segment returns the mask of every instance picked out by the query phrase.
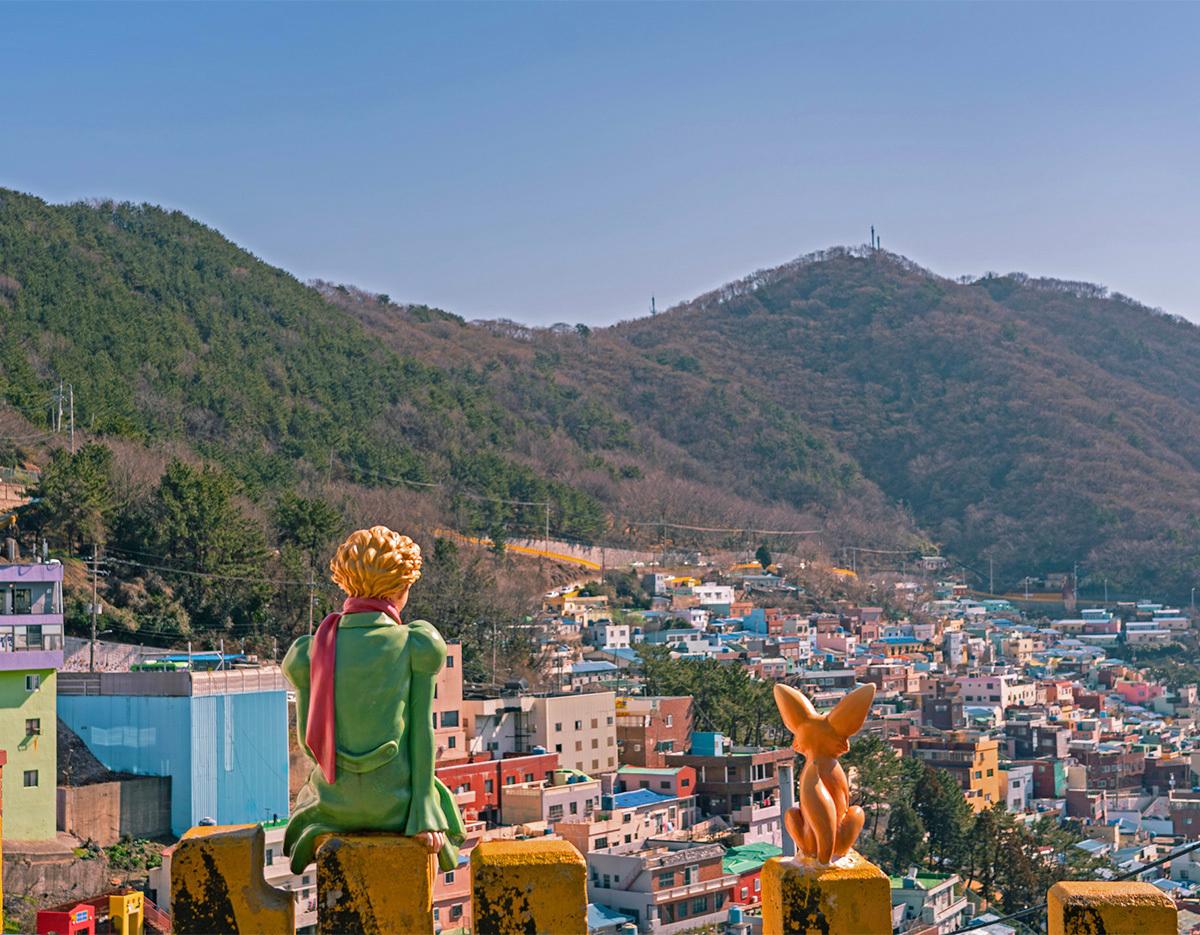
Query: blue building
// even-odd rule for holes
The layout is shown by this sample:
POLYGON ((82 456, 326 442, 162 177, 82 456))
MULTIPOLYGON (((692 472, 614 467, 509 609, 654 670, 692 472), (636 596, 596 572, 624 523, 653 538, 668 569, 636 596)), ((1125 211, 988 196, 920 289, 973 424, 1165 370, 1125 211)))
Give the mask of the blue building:
POLYGON ((216 671, 60 673, 58 714, 104 765, 113 771, 171 777, 171 826, 177 835, 207 818, 222 824, 254 823, 288 816, 288 714, 285 684, 277 667, 255 667, 216 671))

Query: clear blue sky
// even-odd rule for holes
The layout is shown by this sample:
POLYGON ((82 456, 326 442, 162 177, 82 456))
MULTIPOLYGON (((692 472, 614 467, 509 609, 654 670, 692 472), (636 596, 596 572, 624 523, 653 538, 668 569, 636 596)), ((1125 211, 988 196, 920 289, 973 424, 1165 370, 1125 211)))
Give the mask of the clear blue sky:
POLYGON ((1093 281, 1200 320, 1200 55, 1200 5, 970 4, 249 5, 5 5, 0 16, 0 183, 58 201, 101 195, 180 207, 302 278, 324 277, 478 317, 601 323, 644 313, 653 292, 663 307, 754 270, 833 243, 863 243, 873 222, 887 247, 947 275, 1016 270, 1093 281))

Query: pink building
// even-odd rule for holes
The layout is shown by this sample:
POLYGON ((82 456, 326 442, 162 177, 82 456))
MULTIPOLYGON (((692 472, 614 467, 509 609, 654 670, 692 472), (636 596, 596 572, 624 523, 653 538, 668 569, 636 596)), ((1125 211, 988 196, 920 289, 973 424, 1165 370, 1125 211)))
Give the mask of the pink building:
POLYGON ((1165 693, 1162 684, 1149 682, 1120 680, 1115 684, 1114 689, 1127 704, 1144 705, 1165 693))
POLYGON ((447 642, 447 654, 446 663, 436 677, 433 704, 437 764, 441 765, 466 759, 468 754, 462 709, 463 705, 462 648, 458 641, 447 642))

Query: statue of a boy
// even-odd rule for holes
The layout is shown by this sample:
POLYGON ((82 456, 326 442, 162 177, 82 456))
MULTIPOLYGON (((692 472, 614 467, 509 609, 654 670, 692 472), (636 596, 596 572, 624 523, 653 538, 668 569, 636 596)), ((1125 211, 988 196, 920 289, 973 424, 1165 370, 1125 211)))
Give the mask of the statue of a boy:
POLYGON ((446 658, 446 645, 435 628, 424 620, 403 625, 400 616, 412 584, 420 577, 421 549, 411 539, 380 525, 353 533, 338 549, 330 564, 333 581, 348 595, 341 612, 328 615, 313 636, 299 637, 283 661, 283 671, 298 693, 298 738, 314 766, 287 827, 284 846, 296 874, 312 861, 318 835, 334 832, 389 831, 418 838, 437 856, 442 871, 454 869, 466 834, 453 794, 435 777, 435 739, 432 718, 435 679, 446 658))

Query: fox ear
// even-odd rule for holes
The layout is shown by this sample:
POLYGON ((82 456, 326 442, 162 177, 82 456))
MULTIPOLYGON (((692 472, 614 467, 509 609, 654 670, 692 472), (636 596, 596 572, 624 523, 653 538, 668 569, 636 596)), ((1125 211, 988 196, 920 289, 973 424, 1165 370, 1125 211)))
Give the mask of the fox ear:
POLYGON ((870 710, 877 687, 872 683, 867 683, 854 690, 841 699, 828 716, 828 720, 835 730, 843 737, 848 738, 860 730, 870 710))
POLYGON ((774 688, 774 696, 779 711, 786 726, 795 734, 805 722, 818 718, 817 712, 805 695, 797 690, 782 683, 775 683, 774 688))

